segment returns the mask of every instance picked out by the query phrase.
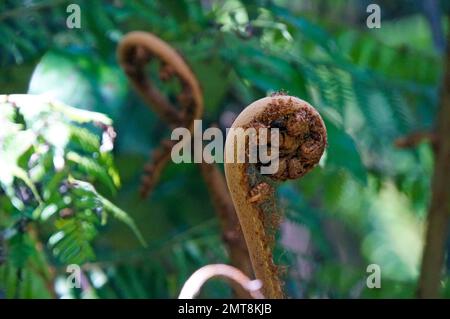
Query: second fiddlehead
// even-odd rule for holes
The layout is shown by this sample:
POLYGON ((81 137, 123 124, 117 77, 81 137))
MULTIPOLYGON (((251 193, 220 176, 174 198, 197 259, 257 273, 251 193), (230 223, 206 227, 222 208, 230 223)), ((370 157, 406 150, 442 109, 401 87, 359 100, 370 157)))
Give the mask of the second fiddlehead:
MULTIPOLYGON (((121 41, 117 50, 118 60, 134 87, 145 101, 168 125, 173 127, 182 126, 192 131, 194 120, 201 118, 203 110, 203 98, 199 83, 191 70, 180 55, 169 45, 151 33, 136 31, 127 34, 121 41), (147 76, 145 67, 152 59, 159 63, 159 76, 162 82, 176 78, 179 82, 181 89, 177 96, 178 108, 169 101, 156 87, 151 78, 147 76)), ((170 153, 174 142, 167 140, 162 142, 160 148, 153 153, 153 161, 146 166, 145 170, 146 174, 143 178, 141 190, 141 195, 146 198, 156 183, 162 170, 170 159, 170 153)))
MULTIPOLYGON (((123 38, 118 48, 118 60, 134 87, 149 106, 172 128, 181 126, 189 129, 192 134, 194 120, 201 119, 203 108, 203 97, 201 89, 196 77, 180 55, 168 44, 152 34, 145 32, 131 32, 123 38), (152 59, 159 63, 159 78, 163 81, 178 79, 181 89, 176 100, 180 107, 175 107, 156 87, 154 82, 147 76, 145 67, 152 59)), ((203 162, 200 166, 204 181, 207 185, 215 208, 218 214, 222 229, 222 236, 229 253, 231 264, 238 268, 248 276, 252 277, 252 270, 247 249, 237 217, 222 173, 216 165, 203 162)), ((163 140, 159 148, 153 152, 151 162, 146 165, 141 190, 142 197, 147 197, 159 179, 161 172, 171 158, 171 149, 176 142, 168 140, 163 140)), ((248 292, 242 289, 239 285, 234 285, 236 296, 242 298, 250 297, 248 292)))

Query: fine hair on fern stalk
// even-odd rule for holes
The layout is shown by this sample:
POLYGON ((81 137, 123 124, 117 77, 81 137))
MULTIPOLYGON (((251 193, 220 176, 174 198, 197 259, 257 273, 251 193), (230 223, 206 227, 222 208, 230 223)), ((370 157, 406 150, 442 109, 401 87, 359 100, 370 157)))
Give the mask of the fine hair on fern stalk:
MULTIPOLYGON (((266 298, 283 298, 284 296, 278 270, 273 261, 272 251, 275 239, 275 233, 278 227, 281 217, 276 207, 274 196, 275 188, 275 182, 302 177, 317 165, 327 145, 327 137, 325 125, 318 112, 308 103, 299 98, 278 94, 255 101, 242 111, 233 123, 232 128, 278 128, 280 132, 279 147, 279 167, 275 173, 268 175, 260 175, 260 169, 263 163, 240 163, 235 160, 225 159, 225 171, 227 183, 232 197, 247 244, 256 278, 263 282, 262 291, 266 298)), ((225 147, 225 156, 236 155, 240 144, 236 143, 234 138, 227 136, 225 147)))

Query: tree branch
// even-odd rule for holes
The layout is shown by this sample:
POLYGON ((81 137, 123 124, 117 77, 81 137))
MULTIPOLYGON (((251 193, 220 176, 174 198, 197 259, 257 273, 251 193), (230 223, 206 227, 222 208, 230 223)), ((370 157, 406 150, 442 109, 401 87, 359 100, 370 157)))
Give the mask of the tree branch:
POLYGON ((441 93, 440 106, 437 119, 437 134, 438 138, 435 156, 435 167, 432 182, 432 197, 428 215, 426 239, 423 255, 421 271, 418 290, 418 297, 423 298, 438 298, 440 294, 440 284, 445 254, 445 245, 448 234, 448 227, 450 220, 450 31, 448 36, 443 85, 441 93))

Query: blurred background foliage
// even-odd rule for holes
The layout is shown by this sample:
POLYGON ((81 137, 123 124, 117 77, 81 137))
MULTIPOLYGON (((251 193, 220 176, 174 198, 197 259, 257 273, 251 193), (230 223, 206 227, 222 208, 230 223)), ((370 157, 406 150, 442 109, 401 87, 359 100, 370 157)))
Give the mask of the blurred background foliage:
MULTIPOLYGON (((328 128, 329 146, 320 167, 302 179, 284 184, 277 191, 286 218, 277 240, 276 263, 286 266, 285 276, 288 295, 295 298, 405 298, 414 296, 423 241, 423 223, 430 197, 430 179, 433 168, 433 150, 427 141, 412 149, 397 149, 394 144, 395 139, 414 132, 431 130, 434 124, 443 67, 441 57, 445 44, 443 36, 449 24, 442 13, 449 10, 448 2, 411 0, 395 1, 377 1, 381 8, 381 29, 366 28, 367 6, 372 1, 194 0, 37 1, 5 0, 0 5, 0 93, 44 93, 69 105, 105 114, 112 119, 117 135, 113 152, 122 185, 117 193, 103 193, 135 220, 149 246, 143 247, 132 233, 114 221, 104 225, 93 243, 94 258, 83 260, 84 284, 82 289, 69 289, 65 284, 65 265, 71 262, 52 258, 52 232, 44 227, 37 233, 43 247, 38 255, 48 260, 54 274, 55 286, 42 284, 42 274, 19 264, 26 272, 19 277, 21 285, 31 287, 21 297, 173 298, 177 296, 183 283, 194 270, 209 263, 228 262, 217 219, 196 166, 171 164, 165 169, 161 180, 150 198, 140 201, 137 191, 143 166, 150 152, 169 131, 133 91, 116 60, 115 50, 122 36, 129 31, 140 30, 152 32, 177 48, 195 72, 201 84, 205 98, 204 126, 214 124, 223 129, 230 126, 235 116, 252 101, 278 90, 283 90, 310 102, 319 110, 328 128), (366 266, 372 263, 380 265, 382 272, 382 289, 368 289, 366 266), (68 29, 66 7, 71 2, 81 6, 81 29, 68 29)), ((8 262, 0 266, 0 295, 10 297, 18 286, 17 271, 6 275, 8 262)), ((205 297, 228 297, 232 291, 223 282, 210 282, 201 295, 205 297)), ((0 225, 4 233, 8 225, 0 207, 0 225)), ((9 241, 5 260, 11 259, 15 249, 9 241)), ((445 282, 445 295, 450 298, 450 283, 445 282)))

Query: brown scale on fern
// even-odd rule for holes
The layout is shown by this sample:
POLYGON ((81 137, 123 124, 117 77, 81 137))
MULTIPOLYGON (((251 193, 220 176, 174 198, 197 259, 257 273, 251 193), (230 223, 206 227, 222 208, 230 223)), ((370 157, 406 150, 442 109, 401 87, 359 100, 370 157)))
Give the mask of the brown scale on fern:
POLYGON ((273 187, 269 184, 265 182, 262 182, 257 185, 250 190, 250 194, 249 202, 259 204, 263 202, 272 196, 274 191, 273 187))

